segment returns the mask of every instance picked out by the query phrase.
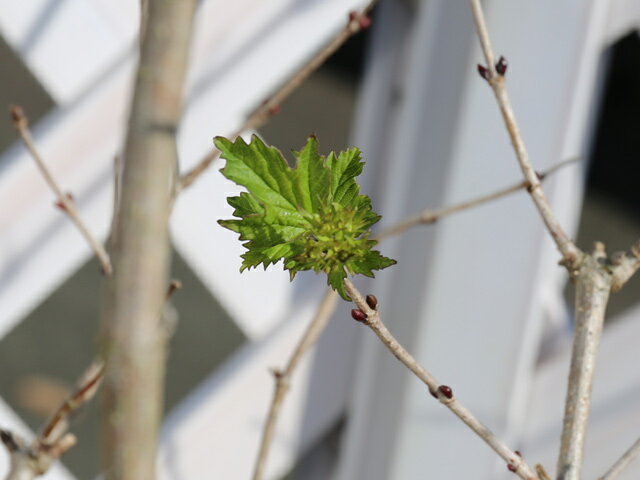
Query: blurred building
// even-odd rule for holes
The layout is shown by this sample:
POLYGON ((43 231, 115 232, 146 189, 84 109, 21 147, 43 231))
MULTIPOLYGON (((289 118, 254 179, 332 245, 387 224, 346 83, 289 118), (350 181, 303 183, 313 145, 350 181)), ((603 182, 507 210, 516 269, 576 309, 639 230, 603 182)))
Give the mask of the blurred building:
MULTIPOLYGON (((532 463, 542 462, 553 472, 559 438, 572 319, 571 292, 553 246, 525 192, 417 229, 380 247, 399 262, 397 266, 360 285, 379 296, 383 315, 394 334, 477 415, 532 463)), ((282 111, 258 132, 287 155, 315 132, 324 153, 357 144, 365 153, 364 188, 387 227, 427 207, 450 205, 518 182, 521 177, 491 92, 475 72, 481 56, 467 2, 388 0, 375 7, 372 30, 352 39, 282 105, 282 111)), ((241 248, 234 235, 219 228, 215 220, 232 215, 225 198, 239 189, 219 175, 220 161, 178 199, 172 221, 174 276, 184 285, 173 301, 179 320, 170 348, 166 398, 167 414, 159 461, 162 479, 249 478, 272 388, 268 369, 283 365, 321 298, 325 281, 313 275, 301 275, 292 285, 280 267, 239 274, 241 248)), ((485 3, 495 50, 509 60, 508 83, 523 134, 536 168, 543 171, 569 158, 580 158, 544 182, 562 224, 575 233, 581 249, 600 239, 613 251, 627 248, 640 238, 639 193, 640 124, 640 6, 632 0, 490 2, 485 3)), ((509 478, 503 462, 426 393, 369 332, 349 320, 350 305, 341 304, 318 346, 301 367, 285 405, 269 464, 269 479, 318 480, 457 478, 509 478)), ((0 2, 0 105, 22 104, 30 118, 36 143, 64 189, 72 192, 89 227, 105 240, 111 216, 113 163, 123 140, 136 49, 137 3, 111 0, 0 2)), ((73 225, 52 206, 54 198, 6 120, 0 132, 0 427, 34 431, 96 352, 102 279, 99 267, 73 225)), ((283 0, 274 2, 205 0, 199 7, 184 118, 179 134, 180 166, 185 171, 212 149, 212 136, 232 133, 248 114, 345 26, 350 12, 368 3, 354 0, 283 0)), ((597 381, 585 472, 597 477, 638 437, 640 381, 634 373, 640 357, 633 343, 638 331, 640 279, 636 278, 611 300, 597 381)), ((92 479, 100 472, 96 405, 91 405, 74 422, 80 442, 45 479, 92 479)), ((621 478, 638 478, 639 464, 621 478)), ((0 476, 7 458, 0 452, 0 476)))

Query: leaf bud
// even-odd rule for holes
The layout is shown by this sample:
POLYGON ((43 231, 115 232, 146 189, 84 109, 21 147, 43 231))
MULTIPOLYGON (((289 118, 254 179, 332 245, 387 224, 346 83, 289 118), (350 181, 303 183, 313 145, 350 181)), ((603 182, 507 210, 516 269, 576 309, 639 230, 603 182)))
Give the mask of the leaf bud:
POLYGON ((491 73, 488 68, 480 64, 477 65, 477 70, 480 75, 484 80, 489 81, 491 78, 491 73))
POLYGON ((352 308, 351 313, 352 318, 359 322, 366 322, 367 318, 367 316, 362 310, 358 309, 353 309, 352 308))
MULTIPOLYGON (((63 211, 67 211, 67 208, 65 202, 61 199, 58 200, 53 203, 56 207, 63 211)), ((73 195, 69 192, 68 191, 65 195, 67 201, 71 202, 75 201, 73 195)))
POLYGON ((10 115, 10 116, 13 122, 17 124, 21 122, 25 119, 25 116, 24 111, 22 107, 18 105, 12 105, 9 107, 10 115))
POLYGON ((378 301, 375 295, 370 294, 366 296, 366 302, 369 307, 373 310, 377 310, 378 301))
POLYGON ((499 75, 504 76, 506 73, 508 65, 506 59, 502 56, 501 56, 495 66, 496 70, 499 75))
POLYGON ((438 388, 438 389, 447 399, 451 399, 453 398, 453 394, 452 390, 449 386, 445 385, 440 385, 438 388))
POLYGON ((362 15, 359 19, 359 25, 362 30, 369 28, 371 25, 371 18, 366 15, 362 15))

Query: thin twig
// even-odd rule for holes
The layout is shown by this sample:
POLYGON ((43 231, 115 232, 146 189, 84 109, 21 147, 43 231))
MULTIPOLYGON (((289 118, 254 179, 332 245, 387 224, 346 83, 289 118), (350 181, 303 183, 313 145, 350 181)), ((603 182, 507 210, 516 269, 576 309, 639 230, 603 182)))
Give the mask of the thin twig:
MULTIPOLYGON (((369 26, 370 21, 367 15, 378 0, 372 0, 359 12, 351 12, 345 25, 332 40, 294 74, 272 95, 253 111, 246 119, 243 125, 234 133, 229 138, 235 138, 245 131, 258 128, 279 111, 281 104, 293 91, 299 87, 308 76, 316 70, 337 50, 351 37, 369 26)), ((217 149, 213 148, 190 170, 181 176, 177 189, 178 193, 191 185, 200 175, 206 171, 211 164, 219 158, 220 153, 217 149)))
POLYGON ((547 228, 563 257, 564 263, 572 274, 582 253, 566 233, 555 216, 541 186, 541 182, 532 166, 523 140, 516 122, 513 110, 505 85, 504 73, 497 73, 495 62, 495 56, 492 49, 482 8, 479 0, 470 0, 478 35, 487 65, 483 67, 486 74, 486 78, 494 93, 508 133, 515 151, 517 159, 526 181, 528 190, 547 228))
POLYGON ((275 381, 275 386, 272 400, 263 430, 259 452, 254 469, 253 480, 259 480, 263 478, 268 455, 272 442, 279 413, 285 397, 289 389, 292 374, 306 353, 315 343, 325 328, 335 309, 338 296, 333 290, 328 289, 317 310, 311 322, 298 342, 289 359, 285 368, 280 370, 272 370, 275 381))
POLYGON ((81 218, 78 212, 73 198, 70 194, 64 193, 56 181, 37 150, 30 132, 28 124, 28 120, 22 108, 14 105, 10 107, 10 112, 13 124, 20 136, 23 143, 31 155, 45 180, 57 198, 56 205, 66 213, 79 230, 95 253, 102 267, 103 272, 109 276, 112 272, 112 268, 109 256, 106 251, 103 245, 95 238, 81 218))
POLYGON ((103 378, 104 366, 103 361, 94 361, 83 374, 78 382, 76 389, 71 393, 43 426, 39 435, 29 444, 19 437, 11 432, 0 429, 0 438, 10 454, 10 470, 5 480, 31 480, 45 474, 55 462, 67 451, 76 444, 76 438, 73 434, 68 432, 70 415, 89 402, 94 396, 98 389, 103 378))
POLYGON ((430 373, 394 338, 382 321, 377 308, 371 308, 357 289, 349 279, 345 279, 345 289, 358 308, 365 316, 363 323, 373 330, 382 342, 392 354, 427 386, 430 393, 434 396, 457 416, 474 432, 492 448, 507 464, 510 470, 525 480, 537 480, 537 476, 533 469, 514 451, 505 445, 488 427, 483 424, 465 407, 458 401, 450 387, 442 384, 430 373))
POLYGON ((548 474, 544 468, 541 464, 536 464, 535 467, 536 473, 538 474, 539 480, 551 480, 550 476, 548 474))
POLYGON ((605 474, 597 480, 613 480, 618 477, 621 472, 634 460, 640 455, 640 437, 614 464, 605 474))
POLYGON ((76 390, 69 395, 63 403, 43 426, 39 439, 44 444, 51 444, 59 440, 64 433, 68 430, 70 415, 80 407, 90 401, 98 390, 102 381, 104 374, 104 362, 100 360, 96 360, 86 370, 79 381, 76 390))
MULTIPOLYGON (((385 239, 391 236, 402 234, 408 229, 421 224, 430 224, 434 223, 444 216, 466 210, 503 197, 521 190, 527 188, 527 181, 521 181, 521 182, 486 195, 479 196, 473 199, 454 205, 435 210, 427 209, 422 210, 418 215, 408 218, 393 226, 391 226, 374 237, 379 241, 385 239)), ((543 180, 561 168, 576 161, 576 158, 561 162, 536 176, 543 180)))

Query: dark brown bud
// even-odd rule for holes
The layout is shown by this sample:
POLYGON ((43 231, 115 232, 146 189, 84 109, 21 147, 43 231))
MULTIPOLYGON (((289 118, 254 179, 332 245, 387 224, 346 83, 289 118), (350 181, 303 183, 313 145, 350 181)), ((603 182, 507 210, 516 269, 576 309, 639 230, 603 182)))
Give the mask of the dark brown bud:
POLYGON ((352 308, 351 313, 352 318, 359 322, 366 322, 367 318, 367 316, 362 310, 358 309, 353 309, 352 308))
MULTIPOLYGON (((62 199, 61 199, 54 202, 54 205, 58 208, 63 211, 67 211, 67 208, 64 201, 63 203, 62 199)), ((65 195, 67 200, 71 202, 75 201, 73 195, 69 192, 68 191, 65 195)))
POLYGON ((514 465, 511 464, 507 464, 507 469, 510 471, 515 473, 517 469, 514 465))
POLYGON ((181 281, 176 279, 172 279, 170 283, 167 291, 166 298, 170 298, 175 292, 177 290, 181 289, 182 285, 181 281))
POLYGON ((520 451, 517 450, 513 452, 520 457, 522 457, 522 455, 520 451))
POLYGON ((440 385, 438 388, 438 389, 447 399, 451 399, 453 398, 453 394, 452 390, 449 386, 445 385, 440 385))
POLYGON ((17 105, 13 105, 9 106, 10 116, 13 122, 17 124, 18 123, 22 122, 25 118, 25 116, 24 111, 22 107, 17 105))
POLYGON ((280 105, 274 105, 270 107, 269 106, 268 111, 269 115, 273 116, 276 115, 282 111, 280 110, 282 110, 280 105))
POLYGON ((508 66, 506 59, 502 56, 501 56, 495 66, 496 70, 499 75, 504 76, 506 73, 508 66))
POLYGON ((366 296, 366 302, 367 304, 371 309, 375 310, 377 309, 378 301, 375 295, 370 294, 366 296))
POLYGON ((349 12, 349 24, 353 32, 357 32, 357 28, 354 29, 354 23, 357 22, 357 27, 362 30, 369 28, 371 24, 371 18, 364 14, 354 10, 349 12))
POLYGON ((11 432, 0 428, 0 439, 5 446, 10 452, 14 452, 19 450, 19 446, 11 432))
POLYGON ((491 80, 491 73, 489 69, 484 66, 478 63, 477 68, 478 72, 483 79, 487 81, 491 80))
POLYGON ((359 25, 362 30, 364 30, 370 27, 371 25, 371 21, 370 17, 366 16, 367 15, 362 15, 359 19, 359 25))

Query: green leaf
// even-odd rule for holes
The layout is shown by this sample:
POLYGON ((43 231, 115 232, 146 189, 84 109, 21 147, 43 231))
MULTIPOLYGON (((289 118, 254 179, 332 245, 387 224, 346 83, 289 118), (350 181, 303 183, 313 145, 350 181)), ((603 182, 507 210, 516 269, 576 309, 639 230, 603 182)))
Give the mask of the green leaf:
POLYGON ((361 274, 372 277, 373 271, 385 268, 396 263, 373 249, 377 242, 369 239, 370 229, 381 218, 372 210, 370 199, 360 193, 356 178, 362 171, 364 164, 357 148, 324 157, 319 154, 317 140, 312 136, 300 151, 294 153, 297 163, 296 168, 291 168, 277 149, 268 147, 255 134, 248 145, 241 137, 232 142, 222 137, 215 137, 215 144, 227 161, 226 166, 221 171, 225 176, 248 190, 237 196, 228 198, 228 202, 234 209, 234 219, 218 221, 222 226, 238 233, 247 250, 243 255, 242 270, 262 265, 266 267, 282 260, 292 280, 298 271, 309 270, 327 273, 329 283, 344 299, 350 300, 344 288, 344 280, 348 274, 361 274))
POLYGON ((316 138, 312 136, 300 152, 293 152, 298 161, 297 168, 302 191, 308 196, 308 200, 304 206, 307 211, 317 212, 327 201, 330 191, 331 171, 325 167, 324 159, 318 154, 318 144, 316 138))

